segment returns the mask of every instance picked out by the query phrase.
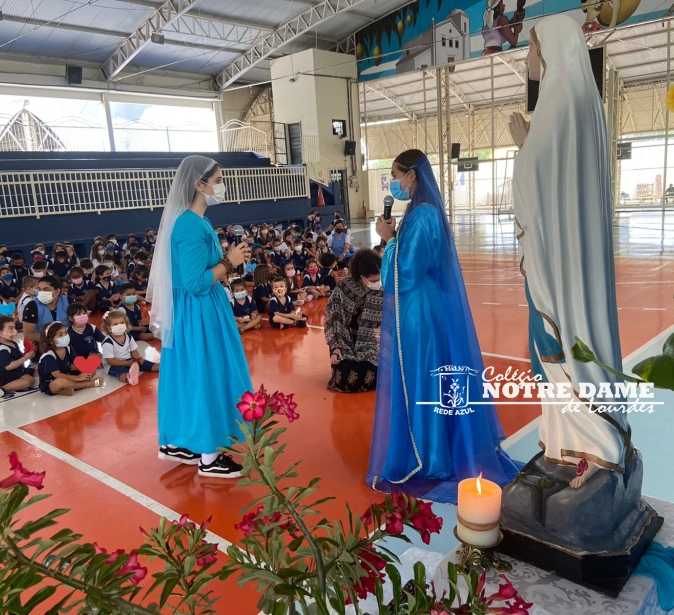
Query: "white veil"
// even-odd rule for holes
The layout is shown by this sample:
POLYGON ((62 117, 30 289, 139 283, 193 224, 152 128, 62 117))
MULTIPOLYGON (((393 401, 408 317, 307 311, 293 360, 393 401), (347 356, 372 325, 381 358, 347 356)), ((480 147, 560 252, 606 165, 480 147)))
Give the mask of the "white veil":
POLYGON ((173 296, 171 250, 171 236, 175 223, 179 216, 190 207, 195 191, 195 182, 204 176, 218 163, 214 160, 200 155, 193 155, 187 157, 181 162, 171 187, 158 230, 158 235, 148 284, 147 297, 151 303, 150 320, 150 329, 154 335, 162 340, 162 346, 171 349, 173 340, 173 296))
POLYGON ((487 0, 487 6, 486 10, 483 15, 483 26, 490 30, 492 29, 494 21, 494 9, 499 5, 500 0, 487 0))

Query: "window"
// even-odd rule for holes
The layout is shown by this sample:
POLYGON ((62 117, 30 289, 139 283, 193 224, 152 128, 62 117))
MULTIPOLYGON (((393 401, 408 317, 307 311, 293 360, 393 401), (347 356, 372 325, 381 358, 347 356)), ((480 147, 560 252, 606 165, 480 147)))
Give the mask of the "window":
POLYGON ((442 37, 442 43, 441 43, 443 47, 446 47, 446 44, 447 42, 445 37, 442 37))
POLYGON ((457 49, 459 48, 459 42, 460 41, 456 40, 455 41, 454 47, 457 49))
POLYGON ((338 120, 332 119, 332 127, 333 135, 337 136, 341 138, 346 138, 346 120, 338 120))

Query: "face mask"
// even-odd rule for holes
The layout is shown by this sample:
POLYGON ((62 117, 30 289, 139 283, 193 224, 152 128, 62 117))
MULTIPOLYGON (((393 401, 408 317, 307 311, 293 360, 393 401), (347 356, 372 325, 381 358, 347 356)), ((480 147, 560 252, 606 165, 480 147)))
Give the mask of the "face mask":
POLYGON ((120 336, 126 333, 127 329, 126 324, 121 323, 123 324, 118 324, 111 327, 111 332, 113 335, 120 336))
POLYGON ((375 282, 370 282, 366 280, 365 281, 370 290, 375 290, 373 291, 380 290, 382 286, 382 285, 381 281, 375 282))
POLYGON ((98 255, 100 256, 104 256, 106 254, 105 250, 98 250, 98 255))
POLYGON ((274 251, 279 252, 281 251, 281 247, 279 246, 274 246, 274 251))
POLYGON ((37 297, 40 302, 46 305, 50 304, 53 300, 53 292, 51 291, 38 291, 37 297))
POLYGON ((302 252, 302 248, 301 246, 297 246, 296 245, 295 250, 297 253, 301 253, 302 252))
POLYGON ((84 273, 87 275, 91 275, 93 273, 93 269, 88 269, 90 270, 84 270, 84 273))
POLYGON ((286 271, 287 278, 288 277, 293 277, 297 274, 296 273, 295 269, 293 269, 286 271))
POLYGON ((131 295, 129 296, 125 296, 124 298, 124 302, 128 304, 135 304, 137 300, 137 296, 135 295, 131 295))
POLYGON ((79 285, 83 282, 83 278, 71 278, 72 283, 75 285, 79 285))
POLYGON ((292 233, 292 237, 295 238, 299 237, 299 234, 297 233, 292 233))
POLYGON ((34 272, 33 276, 38 278, 42 278, 44 276, 44 272, 40 271, 36 272, 34 272))
POLYGON ((277 231, 282 231, 282 226, 280 225, 276 227, 275 227, 277 231))
POLYGON ((257 227, 254 227, 251 229, 252 233, 257 233, 258 230, 257 227))
POLYGON ((149 238, 147 239, 153 239, 154 237, 154 233, 149 233, 147 237, 149 238))
POLYGON ((247 297, 247 293, 246 291, 242 291, 234 294, 235 298, 239 300, 245 299, 247 297))
POLYGON ((118 245, 118 243, 117 239, 113 239, 109 240, 111 241, 116 245, 118 245))
POLYGON ((69 346, 70 344, 70 338, 68 334, 66 334, 66 335, 62 337, 55 341, 57 347, 60 348, 65 348, 69 346))
POLYGON ((73 317, 73 321, 75 325, 81 327, 87 324, 90 317, 86 314, 81 314, 73 317))
POLYGON ((7 274, 5 274, 1 276, 3 281, 5 282, 9 282, 11 281, 13 277, 11 273, 7 274))
POLYGON ((273 292, 274 292, 275 295, 279 297, 283 297, 285 295, 286 291, 286 289, 284 288, 275 288, 273 292))
POLYGON ((317 274, 319 270, 317 267, 314 267, 309 269, 309 273, 313 275, 317 274))
POLYGON ((109 282, 111 280, 111 276, 105 276, 101 279, 107 282, 109 282))
POLYGON ((222 203, 225 201, 226 189, 224 183, 220 183, 211 185, 213 192, 212 196, 204 193, 206 200, 207 205, 210 206, 222 203))
POLYGON ((12 316, 14 313, 15 307, 16 306, 12 303, 8 304, 0 304, 0 315, 7 316, 12 316))
POLYGON ((1 258, 0 256, 0 265, 5 265, 7 261, 6 260, 5 258, 1 258))
POLYGON ((335 231, 338 235, 340 235, 342 234, 344 229, 340 228, 336 228, 335 231))
POLYGON ((410 200, 409 191, 409 185, 404 191, 401 187, 401 180, 405 178, 409 174, 409 170, 403 177, 402 179, 391 180, 389 185, 392 196, 397 200, 410 200))
POLYGON ((108 248, 107 246, 107 251, 110 252, 114 252, 114 246, 109 246, 108 248))

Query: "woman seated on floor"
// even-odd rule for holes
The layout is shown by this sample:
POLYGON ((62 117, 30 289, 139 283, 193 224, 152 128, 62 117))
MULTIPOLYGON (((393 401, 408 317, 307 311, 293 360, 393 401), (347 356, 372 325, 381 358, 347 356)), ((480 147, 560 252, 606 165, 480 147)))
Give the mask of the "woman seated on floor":
POLYGON ((379 350, 379 335, 383 305, 383 292, 381 288, 381 258, 369 249, 361 249, 355 253, 350 262, 350 276, 344 278, 337 285, 327 304, 324 324, 326 341, 330 350, 332 369, 332 377, 327 386, 330 391, 352 393, 370 391, 376 389, 377 370, 379 350))

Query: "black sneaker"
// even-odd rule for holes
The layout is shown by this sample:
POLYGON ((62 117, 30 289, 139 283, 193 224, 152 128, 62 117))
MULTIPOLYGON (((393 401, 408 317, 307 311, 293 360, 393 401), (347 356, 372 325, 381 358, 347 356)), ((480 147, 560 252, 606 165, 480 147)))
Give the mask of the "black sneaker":
POLYGON ((206 465, 200 461, 198 472, 200 476, 208 476, 232 479, 240 477, 242 466, 233 460, 231 456, 223 454, 220 454, 213 463, 206 465))
POLYGON ((168 460, 182 463, 188 465, 197 465, 201 458, 200 454, 195 453, 185 448, 175 448, 161 445, 158 454, 158 458, 162 460, 168 460))

